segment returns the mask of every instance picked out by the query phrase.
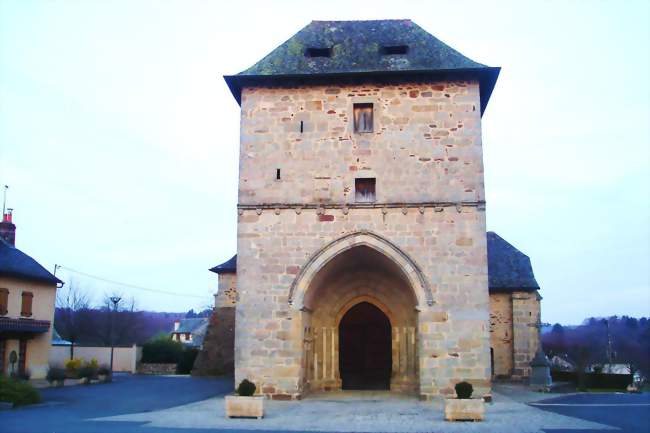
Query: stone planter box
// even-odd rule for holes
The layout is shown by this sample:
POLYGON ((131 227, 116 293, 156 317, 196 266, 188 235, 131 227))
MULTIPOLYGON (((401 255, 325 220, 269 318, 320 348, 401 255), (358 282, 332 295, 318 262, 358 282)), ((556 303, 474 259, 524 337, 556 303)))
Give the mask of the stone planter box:
POLYGON ((445 399, 444 411, 445 415, 445 420, 450 421, 480 421, 484 420, 485 410, 485 404, 483 399, 445 399))
POLYGON ((240 396, 232 395, 230 396, 225 396, 225 401, 226 417, 230 418, 235 417, 251 417, 261 419, 264 415, 264 396, 240 396))

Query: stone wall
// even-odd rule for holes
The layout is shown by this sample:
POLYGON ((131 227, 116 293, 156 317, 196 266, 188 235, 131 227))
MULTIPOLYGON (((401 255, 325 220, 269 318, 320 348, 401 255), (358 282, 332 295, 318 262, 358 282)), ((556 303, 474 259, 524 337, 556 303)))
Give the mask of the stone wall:
MULTIPOLYGON (((473 382, 478 395, 490 390, 489 324, 483 174, 478 83, 445 82, 392 86, 358 86, 242 89, 242 102, 238 231, 238 266, 235 350, 236 382, 248 377, 274 398, 297 398, 303 393, 305 370, 305 335, 310 313, 289 297, 297 276, 308 266, 316 266, 309 260, 333 241, 357 233, 372 233, 397 250, 393 259, 407 277, 423 282, 409 285, 417 300, 416 315, 419 391, 422 396, 453 395, 453 385, 462 379, 473 382), (373 102, 375 110, 374 133, 354 134, 351 112, 355 102, 373 102), (354 203, 354 178, 376 177, 376 203, 354 203)), ((311 287, 298 287, 308 293, 311 287)))
POLYGON ((177 364, 173 363, 139 363, 137 367, 137 374, 162 375, 171 375, 176 374, 176 370, 177 364))
POLYGON ((512 295, 509 293, 492 293, 490 296, 490 338, 491 348, 493 352, 493 375, 498 378, 501 377, 510 377, 513 370, 513 338, 512 295))
POLYGON ((513 315, 513 329, 514 333, 513 346, 514 367, 512 379, 523 379, 530 376, 530 363, 540 345, 539 332, 539 325, 541 322, 540 297, 537 292, 530 292, 516 291, 512 293, 513 315))

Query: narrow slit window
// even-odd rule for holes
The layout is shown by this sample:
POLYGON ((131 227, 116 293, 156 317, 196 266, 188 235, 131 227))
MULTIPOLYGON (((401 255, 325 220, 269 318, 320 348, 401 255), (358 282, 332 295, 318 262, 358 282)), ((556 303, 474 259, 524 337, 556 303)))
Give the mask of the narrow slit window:
POLYGON ((406 55, 408 52, 408 46, 406 45, 394 45, 390 46, 382 46, 379 52, 383 55, 406 55))
POLYGON ((356 178, 355 181, 355 202, 376 202, 376 178, 356 178))
POLYGON ((278 168, 276 170, 276 180, 281 180, 281 170, 282 169, 278 168))
POLYGON ((358 103, 353 105, 354 129, 355 133, 369 133, 373 132, 373 103, 358 103))
POLYGON ((312 48, 307 48, 305 55, 312 58, 323 57, 327 58, 331 57, 332 49, 330 48, 324 48, 310 47, 312 48))

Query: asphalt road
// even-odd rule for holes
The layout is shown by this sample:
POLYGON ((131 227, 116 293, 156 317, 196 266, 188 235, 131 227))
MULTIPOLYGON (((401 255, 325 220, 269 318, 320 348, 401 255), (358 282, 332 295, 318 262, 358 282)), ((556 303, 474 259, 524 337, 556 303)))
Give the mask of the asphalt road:
MULTIPOLYGON (((620 430, 614 430, 615 433, 650 433, 650 393, 635 394, 613 393, 584 393, 586 394, 570 395, 553 398, 530 404, 535 408, 560 414, 609 425, 620 430)), ((603 430, 545 430, 546 433, 603 433, 603 430)))
MULTIPOLYGON (((87 433, 92 432, 131 433, 170 433, 171 429, 140 428, 136 423, 84 421, 88 419, 116 415, 158 410, 202 400, 232 391, 232 381, 227 379, 195 378, 184 376, 171 377, 116 375, 114 383, 71 387, 42 389, 43 403, 7 411, 0 411, 0 433, 87 433)), ((173 432, 184 433, 176 428, 173 432)), ((196 433, 196 429, 187 432, 196 433)))

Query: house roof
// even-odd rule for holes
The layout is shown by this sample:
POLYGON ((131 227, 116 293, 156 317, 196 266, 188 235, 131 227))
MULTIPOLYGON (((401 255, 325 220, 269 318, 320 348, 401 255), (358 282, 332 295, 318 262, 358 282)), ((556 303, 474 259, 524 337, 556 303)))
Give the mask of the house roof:
POLYGON ((210 271, 218 274, 225 273, 236 272, 237 266, 236 268, 237 255, 235 255, 227 261, 209 269, 210 271))
POLYGON ((67 340, 62 339, 60 335, 58 333, 55 327, 53 327, 52 330, 51 345, 56 346, 70 346, 71 342, 67 340))
POLYGON ((208 322, 208 318, 186 318, 180 320, 180 323, 178 329, 171 331, 174 333, 193 333, 202 331, 201 327, 207 327, 208 322))
POLYGON ((481 99, 481 113, 485 109, 501 68, 487 66, 470 59, 433 36, 409 19, 396 20, 348 21, 313 21, 254 65, 238 74, 224 77, 235 99, 240 103, 242 88, 247 86, 281 84, 300 84, 317 80, 322 82, 345 79, 354 79, 358 81, 408 79, 430 79, 434 77, 445 79, 478 79, 480 83, 481 99), (329 49, 329 56, 315 57, 308 55, 311 49, 329 49), (386 47, 400 47, 407 46, 404 54, 388 54, 386 47))
MULTIPOLYGON (((529 257, 524 254, 494 232, 487 232, 487 246, 489 290, 492 292, 505 292, 517 290, 524 291, 532 291, 539 290, 540 288, 534 276, 531 263, 529 257)), ((236 272, 236 255, 228 261, 209 270, 218 273, 226 272, 222 269, 227 269, 228 272, 236 272)))
POLYGON ((31 257, 0 238, 0 276, 6 276, 27 279, 42 282, 56 284, 63 283, 57 278, 37 262, 31 257))
POLYGON ((487 232, 487 245, 488 267, 489 286, 490 290, 496 292, 517 290, 530 291, 539 290, 539 286, 534 276, 531 263, 529 257, 510 244, 494 232, 487 232))

